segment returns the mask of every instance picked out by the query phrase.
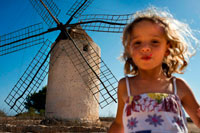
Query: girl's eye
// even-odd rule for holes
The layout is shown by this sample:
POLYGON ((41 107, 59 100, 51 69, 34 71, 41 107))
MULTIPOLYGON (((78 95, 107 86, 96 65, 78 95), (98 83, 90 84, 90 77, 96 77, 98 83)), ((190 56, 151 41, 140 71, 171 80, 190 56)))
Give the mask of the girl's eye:
POLYGON ((137 41, 133 44, 137 44, 135 45, 140 44, 142 43, 139 41, 137 41))
POLYGON ((137 42, 133 42, 132 45, 133 47, 137 47, 140 46, 141 42, 142 41, 135 41, 137 42))
POLYGON ((156 40, 152 40, 152 43, 158 43, 160 42, 156 40))
POLYGON ((157 40, 152 40, 151 42, 153 46, 158 46, 160 42, 157 40))

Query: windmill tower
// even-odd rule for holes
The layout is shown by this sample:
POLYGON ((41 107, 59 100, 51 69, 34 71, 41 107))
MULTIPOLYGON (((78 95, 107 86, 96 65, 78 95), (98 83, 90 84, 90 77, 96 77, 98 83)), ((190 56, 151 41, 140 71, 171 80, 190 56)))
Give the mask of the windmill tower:
MULTIPOLYGON (((93 122, 99 120, 99 106, 95 99, 96 98, 99 102, 99 93, 97 93, 95 97, 92 95, 91 91, 98 92, 100 87, 98 79, 91 81, 90 77, 96 77, 93 73, 88 67, 83 58, 81 58, 79 52, 75 50, 73 45, 69 39, 64 39, 62 40, 58 39, 58 43, 56 47, 56 51, 53 50, 51 54, 50 63, 55 64, 50 66, 49 71, 47 90, 46 102, 46 106, 45 108, 46 112, 45 116, 48 118, 54 118, 68 120, 76 120, 86 122, 93 122), (59 51, 60 54, 58 58, 55 54, 59 51), (58 60, 54 63, 53 63, 55 58, 58 60), (77 69, 73 66, 75 65, 79 68, 77 69), (94 88, 91 90, 87 89, 89 88, 94 88), (82 77, 79 75, 82 74, 82 77), (66 51, 62 50, 66 49, 66 51)), ((76 29, 75 28, 70 30, 70 36, 74 39, 72 40, 78 41, 77 46, 79 48, 86 58, 86 59, 90 66, 94 66, 95 73, 100 74, 100 61, 98 57, 100 54, 100 49, 87 34, 85 31, 76 29), (92 47, 88 47, 88 41, 92 47), (84 38, 80 37, 84 34, 84 38)))
POLYGON ((5 55, 37 45, 41 45, 41 47, 21 77, 14 86, 5 101, 10 107, 12 109, 18 113, 26 111, 24 103, 28 95, 38 90, 44 79, 48 74, 48 87, 46 109, 46 117, 51 118, 92 121, 98 119, 98 105, 102 108, 106 106, 117 99, 117 87, 118 81, 104 62, 100 56, 100 49, 83 30, 102 32, 121 33, 124 27, 128 22, 132 14, 120 15, 107 15, 103 14, 85 15, 81 15, 84 10, 91 4, 93 0, 76 0, 67 13, 70 17, 64 25, 56 18, 59 14, 60 10, 52 0, 29 0, 38 13, 49 27, 47 30, 44 30, 41 23, 29 26, 14 32, 0 36, 0 56, 5 55), (42 35, 59 30, 60 34, 53 44, 49 40, 44 41, 44 36, 42 35), (71 23, 72 19, 79 19, 78 23, 71 23), (69 98, 77 99, 75 98, 80 96, 79 100, 75 101, 69 98), (58 26, 52 28, 52 24, 53 24, 58 26), (69 116, 68 113, 73 113, 73 115, 69 116), (88 102, 93 105, 89 106, 88 102), (94 99, 96 99, 96 103, 94 103, 94 99), (69 108, 69 112, 65 111, 69 108), (76 114, 75 111, 79 111, 76 114), (70 71, 71 74, 67 73, 70 71))

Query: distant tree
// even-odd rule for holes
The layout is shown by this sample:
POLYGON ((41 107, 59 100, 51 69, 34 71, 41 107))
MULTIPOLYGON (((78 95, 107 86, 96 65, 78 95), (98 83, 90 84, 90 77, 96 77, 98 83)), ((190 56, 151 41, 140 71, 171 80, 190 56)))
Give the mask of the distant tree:
POLYGON ((45 108, 46 94, 47 86, 46 86, 42 88, 43 89, 38 92, 35 92, 32 94, 28 96, 27 95, 26 102, 24 103, 25 105, 25 107, 29 112, 33 110, 33 109, 38 112, 35 113, 44 113, 45 108))
POLYGON ((5 112, 2 110, 0 110, 0 117, 4 117, 7 116, 5 112))

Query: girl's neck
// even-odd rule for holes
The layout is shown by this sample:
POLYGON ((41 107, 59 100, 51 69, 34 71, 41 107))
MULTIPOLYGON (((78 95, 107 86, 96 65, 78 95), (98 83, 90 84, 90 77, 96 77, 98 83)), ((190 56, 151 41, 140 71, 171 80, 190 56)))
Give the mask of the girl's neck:
POLYGON ((158 69, 145 71, 146 70, 139 70, 139 74, 137 76, 138 79, 143 80, 150 80, 148 81, 153 80, 162 80, 167 78, 164 74, 162 68, 158 69))

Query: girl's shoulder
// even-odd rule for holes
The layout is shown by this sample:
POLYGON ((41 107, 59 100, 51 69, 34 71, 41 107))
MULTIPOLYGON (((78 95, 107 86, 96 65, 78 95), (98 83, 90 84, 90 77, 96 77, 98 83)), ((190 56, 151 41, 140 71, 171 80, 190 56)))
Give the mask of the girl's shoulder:
POLYGON ((126 86, 126 78, 124 77, 120 79, 118 83, 118 89, 123 88, 126 86))
POLYGON ((192 92, 192 90, 188 84, 184 79, 180 78, 176 78, 176 81, 177 91, 180 98, 181 99, 187 94, 193 93, 192 92))
POLYGON ((118 93, 125 93, 126 89, 126 78, 124 77, 125 78, 121 78, 118 83, 118 93))
POLYGON ((121 78, 118 83, 118 90, 125 91, 127 91, 127 84, 129 84, 129 82, 130 82, 136 77, 134 76, 130 77, 125 77, 121 78), (128 83, 126 80, 126 78, 128 79, 128 83))
POLYGON ((127 88, 126 77, 124 77, 120 79, 118 83, 118 95, 120 98, 121 96, 124 102, 127 100, 128 96, 127 88))
POLYGON ((180 78, 176 78, 176 83, 177 87, 183 91, 188 91, 186 90, 190 89, 188 84, 184 79, 180 78))

